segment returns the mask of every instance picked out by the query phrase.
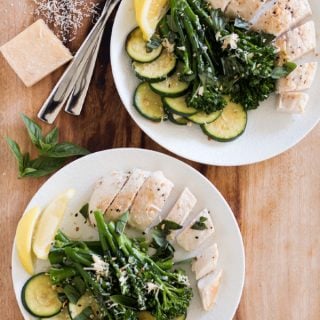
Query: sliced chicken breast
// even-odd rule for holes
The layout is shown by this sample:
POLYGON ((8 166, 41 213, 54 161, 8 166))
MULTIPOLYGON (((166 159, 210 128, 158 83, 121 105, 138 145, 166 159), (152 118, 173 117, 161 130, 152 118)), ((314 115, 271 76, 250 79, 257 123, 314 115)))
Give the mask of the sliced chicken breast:
POLYGON ((105 216, 108 221, 118 219, 121 215, 129 210, 132 204, 135 197, 143 184, 147 178, 150 174, 150 172, 145 170, 137 169, 133 169, 132 173, 125 184, 121 190, 115 198, 107 210, 105 216))
POLYGON ((193 260, 192 265, 192 271, 195 272, 196 276, 196 280, 197 280, 212 272, 216 269, 218 260, 219 258, 219 253, 218 248, 216 243, 213 244, 205 248, 205 250, 198 256, 193 260))
POLYGON ((312 13, 308 0, 275 0, 273 6, 261 15, 253 27, 254 30, 263 31, 278 36, 282 34, 297 24, 312 13))
POLYGON ((139 191, 134 201, 130 210, 129 221, 130 225, 143 231, 155 220, 160 213, 166 201, 170 194, 173 187, 173 183, 165 177, 161 171, 156 171, 151 174, 146 180, 139 191))
POLYGON ((207 0, 207 1, 211 6, 213 8, 218 9, 222 9, 220 10, 225 11, 226 7, 227 7, 231 0, 207 0))
POLYGON ((216 271, 211 273, 199 280, 197 285, 198 287, 204 310, 208 311, 213 308, 214 305, 216 301, 219 289, 221 282, 222 274, 222 270, 218 271, 216 271))
POLYGON ((103 177, 97 181, 93 192, 89 201, 89 219, 92 224, 95 224, 94 211, 100 209, 103 213, 107 210, 113 200, 121 190, 128 178, 128 173, 121 171, 114 171, 107 176, 103 177))
POLYGON ((231 0, 231 1, 226 11, 227 15, 234 17, 238 16, 247 21, 250 21, 268 0, 231 0))
POLYGON ((208 209, 203 209, 197 216, 177 237, 177 242, 181 247, 187 251, 192 251, 199 247, 206 239, 214 233, 214 228, 212 220, 210 215, 208 209), (205 228, 200 230, 196 227, 195 223, 199 222, 201 217, 206 221, 202 222, 205 224, 205 228))
MULTIPOLYGON (((182 226, 185 221, 194 207, 197 201, 196 197, 194 196, 188 188, 185 188, 182 192, 180 196, 165 219, 171 221, 172 221, 182 226)), ((169 234, 168 238, 172 240, 174 239, 177 233, 177 231, 173 231, 169 234)))
POLYGON ((316 38, 315 25, 313 21, 309 21, 304 24, 294 29, 289 31, 285 34, 278 38, 275 43, 278 48, 285 58, 285 60, 289 60, 293 61, 301 57, 316 48, 316 38))
POLYGON ((301 92, 287 92, 289 93, 285 93, 281 94, 279 100, 277 110, 281 112, 292 113, 302 113, 304 112, 307 105, 309 99, 309 95, 305 93, 301 92))
POLYGON ((280 93, 290 92, 297 91, 305 90, 311 87, 312 83, 313 83, 317 68, 317 62, 313 62, 309 63, 299 64, 294 71, 293 71, 287 76, 278 80, 277 83, 277 92, 280 93))

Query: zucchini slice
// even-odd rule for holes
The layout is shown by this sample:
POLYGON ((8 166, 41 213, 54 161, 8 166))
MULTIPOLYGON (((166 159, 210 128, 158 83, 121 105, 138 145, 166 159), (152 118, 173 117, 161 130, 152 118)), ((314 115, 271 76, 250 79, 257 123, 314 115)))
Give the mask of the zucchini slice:
POLYGON ((126 43, 126 50, 129 56, 135 61, 143 63, 150 62, 151 62, 159 57, 162 51, 162 45, 161 45, 157 48, 156 48, 149 52, 147 51, 146 42, 143 38, 142 33, 139 27, 138 27, 131 31, 127 38, 126 43))
POLYGON ((222 111, 223 110, 219 110, 208 114, 204 112, 199 112, 193 115, 188 117, 188 119, 195 123, 200 124, 206 124, 210 123, 214 121, 221 115, 222 111))
POLYGON ((99 314, 100 314, 98 305, 94 298, 88 293, 85 293, 78 301, 76 304, 70 303, 70 301, 68 305, 69 315, 72 320, 83 319, 81 318, 86 319, 85 316, 89 319, 93 317, 96 318, 94 319, 99 318, 100 320, 99 314))
POLYGON ((190 116, 195 114, 199 111, 197 109, 190 107, 188 107, 184 96, 180 97, 172 98, 168 97, 164 97, 163 100, 165 106, 170 112, 183 116, 190 116))
POLYGON ((164 117, 164 110, 162 101, 160 96, 153 92, 147 82, 142 82, 137 88, 134 95, 134 105, 138 112, 144 117, 148 119, 153 121, 158 122, 162 121, 164 117))
POLYGON ((247 113, 241 105, 228 101, 228 103, 223 110, 219 118, 212 123, 206 124, 201 125, 203 132, 211 138, 217 141, 224 142, 232 141, 241 135, 244 131, 246 127, 247 121, 247 113))
POLYGON ((53 320, 71 320, 71 319, 69 315, 68 309, 66 308, 64 308, 61 312, 56 315, 53 316, 49 318, 42 318, 40 319, 53 320))
POLYGON ((170 112, 166 113, 168 114, 168 119, 172 122, 178 125, 187 125, 189 121, 188 118, 181 116, 170 112))
POLYGON ((23 288, 21 293, 21 297, 22 303, 28 312, 34 316, 42 318, 48 318, 60 313, 62 306, 62 302, 59 300, 57 291, 53 289, 53 285, 52 284, 49 276, 45 273, 40 273, 30 278, 25 284, 23 288))
POLYGON ((150 85, 152 90, 156 92, 158 94, 162 96, 173 97, 178 97, 184 95, 188 89, 189 85, 189 83, 185 82, 179 80, 179 72, 175 72, 173 75, 160 82, 152 83, 150 85))
POLYGON ((155 60, 149 63, 145 63, 135 62, 134 61, 132 65, 137 77, 142 80, 145 80, 149 82, 159 82, 165 79, 173 73, 175 69, 177 60, 174 54, 167 51, 168 50, 163 50, 160 56, 155 60))

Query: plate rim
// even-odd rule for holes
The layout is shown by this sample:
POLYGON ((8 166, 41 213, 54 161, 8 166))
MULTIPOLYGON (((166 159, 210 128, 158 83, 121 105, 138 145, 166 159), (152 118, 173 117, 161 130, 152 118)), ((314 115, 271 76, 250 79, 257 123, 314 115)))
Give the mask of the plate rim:
MULTIPOLYGON (((246 266, 246 261, 244 244, 239 225, 231 208, 225 198, 213 183, 205 176, 200 172, 188 164, 181 160, 161 152, 147 149, 137 148, 130 148, 122 147, 120 148, 116 148, 104 150, 92 153, 86 156, 79 158, 60 169, 41 185, 33 195, 25 208, 21 217, 25 214, 30 207, 32 202, 38 193, 54 180, 57 174, 62 174, 63 171, 68 170, 82 161, 88 161, 87 159, 93 156, 96 156, 100 154, 105 154, 123 152, 139 152, 169 159, 170 161, 174 161, 186 170, 190 170, 206 182, 217 194, 219 198, 229 213, 232 221, 235 226, 236 236, 238 240, 241 250, 240 252, 242 263, 241 267, 242 271, 239 278, 241 282, 237 296, 237 298, 234 302, 235 305, 231 319, 233 318, 239 306, 243 291, 245 282, 246 266)), ((18 292, 17 286, 14 280, 14 273, 20 267, 14 262, 17 255, 16 248, 16 229, 13 242, 11 253, 11 277, 14 294, 20 311, 24 319, 26 313, 19 298, 22 292, 18 292)))
MULTIPOLYGON (((136 125, 149 137, 156 143, 165 149, 182 158, 202 164, 209 165, 230 167, 233 166, 242 166, 261 163, 281 155, 297 145, 310 134, 320 122, 320 113, 310 126, 299 136, 285 145, 283 148, 274 149, 274 150, 265 155, 255 154, 257 155, 249 160, 241 159, 228 159, 228 161, 216 159, 207 159, 202 160, 191 154, 187 154, 177 153, 174 148, 174 146, 168 145, 161 139, 157 138, 157 134, 154 131, 143 124, 139 124, 139 117, 134 115, 131 107, 125 104, 121 92, 120 84, 121 82, 117 80, 116 72, 115 53, 113 49, 116 36, 116 27, 120 16, 120 12, 125 5, 125 0, 123 0, 118 8, 112 28, 110 44, 110 54, 111 68, 116 89, 121 100, 122 104, 136 125)), ((316 86, 314 82, 312 86, 316 86)))

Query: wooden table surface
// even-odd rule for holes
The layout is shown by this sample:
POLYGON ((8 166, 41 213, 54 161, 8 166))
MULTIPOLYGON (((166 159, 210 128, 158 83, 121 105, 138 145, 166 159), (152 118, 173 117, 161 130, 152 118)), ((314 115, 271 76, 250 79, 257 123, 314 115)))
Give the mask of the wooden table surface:
MULTIPOLYGON (((207 166, 188 161, 187 162, 211 180, 222 193, 232 208, 240 227, 244 240, 246 255, 246 280, 242 298, 235 319, 240 320, 320 320, 320 126, 318 125, 303 141, 289 151, 273 159, 254 165, 239 167, 221 167, 207 166)), ((19 115, 22 112, 35 119, 40 106, 61 74, 61 69, 31 88, 25 88, 1 56, 0 58, 0 193, 1 197, 0 216, 0 301, 1 319, 17 320, 22 319, 13 291, 11 280, 11 253, 13 240, 17 223, 30 199, 47 178, 17 180, 17 166, 3 138, 9 136, 18 141, 23 150, 33 152, 19 115)), ((118 147, 137 147, 155 150, 170 154, 145 135, 131 119, 123 107, 114 85, 109 60, 109 44, 111 25, 108 25, 83 113, 78 119, 62 112, 56 123, 60 130, 62 140, 68 140, 86 147, 93 152, 118 147)), ((0 16, 0 46, 33 22, 31 0, 2 0, 0 16)), ((76 41, 69 46, 76 50, 88 28, 87 23, 76 41)), ((48 131, 51 126, 43 125, 48 131)))

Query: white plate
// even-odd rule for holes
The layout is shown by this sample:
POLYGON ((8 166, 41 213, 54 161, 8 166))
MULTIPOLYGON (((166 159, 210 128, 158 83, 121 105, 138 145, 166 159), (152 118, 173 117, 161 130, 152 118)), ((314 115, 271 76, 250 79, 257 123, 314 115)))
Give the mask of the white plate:
MULTIPOLYGON (((309 90, 310 100, 306 112, 302 115, 292 115, 276 112, 276 97, 272 96, 257 109, 249 112, 247 129, 241 137, 232 142, 226 143, 220 143, 208 139, 197 125, 191 127, 174 125, 168 121, 164 123, 154 123, 145 119, 137 113, 132 104, 134 91, 138 82, 131 68, 130 61, 125 51, 124 45, 127 35, 136 25, 132 0, 122 0, 113 27, 111 42, 111 63, 116 86, 122 101, 130 115, 143 131, 159 144, 172 152, 185 158, 205 164, 229 166, 255 163, 275 156, 289 149, 301 140, 318 122, 320 118, 320 109, 318 105, 318 83, 320 83, 320 71, 318 70, 313 87, 309 90)), ((310 0, 317 32, 320 29, 320 7, 317 0, 310 0)), ((309 59, 319 61, 319 57, 309 57, 309 59)))
MULTIPOLYGON (((205 313, 202 309, 194 279, 191 283, 194 288, 194 296, 188 312, 188 319, 207 320, 217 319, 222 320, 231 320, 237 308, 242 292, 244 280, 244 252, 242 240, 237 223, 230 208, 218 190, 203 176, 185 163, 163 154, 151 151, 139 149, 114 149, 100 152, 82 158, 69 164, 54 175, 42 186, 29 203, 27 209, 37 205, 44 207, 60 193, 69 188, 76 188, 76 195, 70 204, 69 209, 62 224, 62 230, 72 237, 94 237, 96 232, 82 223, 83 219, 80 214, 77 218, 71 214, 76 212, 88 199, 98 178, 114 170, 129 170, 135 167, 139 167, 148 170, 162 170, 166 176, 176 184, 173 193, 170 197, 172 203, 185 186, 188 186, 198 199, 198 204, 194 211, 206 207, 211 211, 216 230, 215 239, 219 247, 220 255, 219 267, 223 268, 223 278, 216 305, 211 312, 205 313), (81 230, 76 232, 77 226, 81 230)), ((30 315, 22 308, 20 297, 22 287, 29 276, 23 269, 17 256, 16 249, 14 245, 12 257, 12 274, 14 289, 20 309, 25 319, 31 319, 30 315)), ((44 266, 38 266, 38 272, 44 266)), ((189 271, 190 277, 195 278, 189 271)))

